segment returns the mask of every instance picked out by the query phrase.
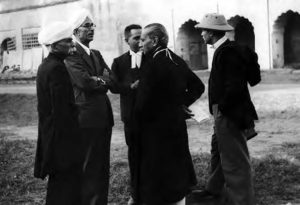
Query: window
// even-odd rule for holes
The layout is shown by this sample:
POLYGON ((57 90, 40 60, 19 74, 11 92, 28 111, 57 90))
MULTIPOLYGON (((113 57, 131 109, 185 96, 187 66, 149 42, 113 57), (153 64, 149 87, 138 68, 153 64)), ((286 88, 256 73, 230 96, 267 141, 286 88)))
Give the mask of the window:
POLYGON ((36 47, 40 47, 40 45, 38 41, 38 33, 30 33, 26 34, 23 34, 22 36, 22 40, 23 48, 24 50, 29 49, 36 47))
POLYGON ((16 38, 14 37, 10 38, 7 40, 7 50, 9 51, 16 50, 16 38))

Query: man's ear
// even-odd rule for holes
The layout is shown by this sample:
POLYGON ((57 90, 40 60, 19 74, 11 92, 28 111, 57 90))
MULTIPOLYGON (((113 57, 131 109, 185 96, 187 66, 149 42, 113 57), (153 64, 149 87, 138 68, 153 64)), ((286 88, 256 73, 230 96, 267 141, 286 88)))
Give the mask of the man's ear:
POLYGON ((78 31, 77 27, 76 29, 73 30, 73 35, 76 36, 78 31))
POLYGON ((152 40, 153 42, 153 46, 157 46, 159 41, 157 36, 154 36, 152 40))
POLYGON ((48 47, 49 51, 54 52, 58 51, 57 50, 57 48, 56 43, 49 45, 49 49, 48 47))

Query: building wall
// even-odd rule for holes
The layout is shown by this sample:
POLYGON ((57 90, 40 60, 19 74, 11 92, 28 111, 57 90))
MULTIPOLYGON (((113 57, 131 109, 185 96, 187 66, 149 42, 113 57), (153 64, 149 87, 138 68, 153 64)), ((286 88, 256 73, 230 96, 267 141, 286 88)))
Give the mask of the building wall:
POLYGON ((281 28, 276 28, 278 29, 273 29, 272 36, 272 51, 273 67, 278 68, 283 67, 284 65, 284 30, 281 28))
MULTIPOLYGON (((225 15, 226 19, 229 19, 237 15, 244 17, 250 21, 254 27, 255 41, 255 49, 259 57, 259 62, 263 70, 264 69, 269 69, 273 67, 272 46, 272 39, 273 25, 276 20, 281 14, 290 10, 297 12, 299 12, 300 6, 300 1, 294 0, 269 0, 269 19, 268 14, 267 0, 229 0, 223 1, 219 0, 205 1, 181 0, 174 0, 171 5, 166 2, 168 1, 162 1, 164 6, 164 13, 157 14, 155 17, 150 17, 155 21, 163 22, 169 29, 170 33, 177 33, 181 25, 189 19, 195 20, 199 22, 205 13, 214 13, 219 12, 225 15), (172 32, 171 13, 172 9, 174 12, 174 22, 175 28, 172 32), (268 26, 268 21, 269 23, 269 29, 268 26)), ((208 61, 211 63, 213 52, 208 45, 208 61)), ((170 47, 173 47, 172 39, 170 47)), ((212 65, 209 62, 209 67, 212 65)), ((149 10, 153 10, 150 7, 149 10)), ((153 0, 152 3, 154 6, 153 0)))
POLYGON ((1 0, 0 3, 0 13, 10 13, 18 11, 40 8, 53 5, 64 4, 66 3, 80 1, 78 0, 1 0))
POLYGON ((273 64, 274 68, 283 67, 283 66, 288 67, 300 68, 300 26, 299 28, 300 22, 300 14, 296 12, 290 10, 282 14, 278 18, 273 26, 272 39, 273 64))
POLYGON ((189 20, 183 24, 179 30, 177 34, 176 43, 176 47, 175 52, 184 59, 189 66, 192 70, 206 69, 208 68, 207 59, 207 51, 206 46, 201 36, 201 30, 195 28, 195 25, 198 24, 197 22, 192 20, 189 20))
MULTIPOLYGON (((139 13, 139 5, 133 2, 124 0, 115 1, 107 0, 30 0, 26 1, 18 0, 14 0, 14 5, 11 0, 5 0, 0 2, 0 43, 7 37, 11 37, 16 36, 17 49, 14 55, 12 52, 2 57, 5 58, 4 63, 11 67, 16 64, 20 64, 22 70, 36 70, 44 54, 47 54, 47 51, 41 47, 28 50, 24 50, 22 47, 22 33, 23 29, 37 28, 40 29, 43 25, 53 21, 70 20, 82 7, 88 9, 91 13, 94 19, 96 26, 94 39, 89 46, 92 48, 99 49, 104 57, 108 65, 111 65, 114 58, 126 51, 128 47, 124 40, 123 30, 128 24, 135 23, 141 24, 143 20, 148 19, 141 13, 139 13), (11 10, 15 9, 17 11, 6 13, 5 11, 11 10), (10 7, 6 7, 9 2, 10 1, 10 7), (135 14, 131 10, 136 10, 135 14), (62 4, 60 2, 68 2, 62 4)), ((0 64, 0 71, 1 69, 1 62, 0 64)))
MULTIPOLYGON (((282 44, 279 46, 274 45, 274 36, 280 37, 277 31, 274 32, 273 26, 278 17, 289 10, 296 12, 300 12, 300 0, 269 0, 269 17, 267 4, 268 0, 229 0, 223 1, 213 0, 209 1, 201 0, 153 0, 149 1, 131 0, 13 0, 2 0, 0 3, 0 44, 6 37, 15 36, 17 45, 16 51, 10 52, 8 57, 5 53, 4 61, 9 61, 11 66, 20 64, 22 69, 36 69, 42 57, 42 49, 41 47, 23 51, 22 45, 22 32, 26 29, 38 29, 44 24, 49 21, 70 19, 80 7, 88 8, 91 12, 97 25, 95 33, 95 38, 90 47, 100 49, 109 66, 114 58, 126 51, 128 47, 124 41, 123 31, 125 26, 132 23, 138 23, 145 27, 148 23, 159 22, 164 24, 169 32, 170 37, 169 48, 176 50, 176 40, 178 31, 181 25, 189 19, 195 20, 199 22, 205 13, 220 12, 228 19, 237 15, 248 19, 253 25, 255 37, 255 49, 258 54, 260 66, 264 69, 269 69, 273 67, 273 63, 283 65, 282 58, 276 61, 275 57, 278 55, 285 55, 282 52, 282 44), (18 11, 7 13, 4 12, 13 9, 18 11)), ((213 51, 207 46, 208 65, 210 68, 213 51)), ((177 54, 181 55, 180 50, 177 54)))
MULTIPOLYGON (((9 13, 0 13, 0 44, 5 38, 12 37, 16 37, 16 51, 10 51, 8 55, 5 51, 4 53, 2 67, 7 66, 11 67, 15 65, 20 65, 22 70, 37 70, 38 66, 41 62, 43 55, 42 47, 41 46, 29 49, 23 49, 22 34, 38 33, 42 25, 48 22, 59 20, 67 19, 72 14, 72 10, 76 9, 79 6, 77 1, 65 4, 58 4, 54 6, 45 7, 30 9, 21 9, 15 12, 9 13)), ((23 2, 22 6, 31 6, 23 2)), ((14 9, 19 9, 20 4, 14 9)))

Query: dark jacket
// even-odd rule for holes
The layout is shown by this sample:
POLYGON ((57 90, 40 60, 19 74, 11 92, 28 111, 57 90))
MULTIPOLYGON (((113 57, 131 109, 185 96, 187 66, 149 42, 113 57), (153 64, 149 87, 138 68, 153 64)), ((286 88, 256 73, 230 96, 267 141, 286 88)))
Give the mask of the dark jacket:
POLYGON ((130 85, 134 82, 139 79, 140 75, 140 68, 131 69, 131 56, 129 52, 129 51, 122 55, 117 58, 114 59, 112 66, 112 70, 115 88, 112 92, 116 93, 120 93, 121 120, 125 123, 129 123, 132 118, 133 107, 135 99, 136 94, 136 90, 130 88, 130 85))
POLYGON ((175 202, 181 200, 188 192, 190 187, 196 184, 196 179, 191 156, 189 150, 187 129, 185 120, 186 116, 182 107, 183 105, 188 106, 201 96, 204 91, 204 86, 200 79, 191 71, 183 60, 169 50, 172 60, 161 47, 158 51, 163 50, 154 57, 153 53, 147 56, 143 67, 140 84, 138 88, 135 107, 135 122, 136 136, 138 143, 138 157, 137 169, 138 171, 136 183, 139 191, 139 196, 144 203, 148 204, 159 204, 175 202))
POLYGON ((108 87, 107 85, 101 85, 91 78, 91 76, 102 76, 104 69, 110 71, 99 51, 95 50, 91 50, 91 56, 89 56, 79 44, 76 44, 77 52, 74 54, 66 58, 65 63, 70 75, 73 86, 75 97, 75 101, 78 107, 79 111, 79 122, 81 127, 86 128, 90 127, 99 128, 104 128, 113 126, 113 117, 111 105, 110 101, 107 95, 108 87), (91 59, 94 58, 94 61, 91 59))
POLYGON ((80 140, 78 118, 78 113, 74 101, 73 91, 69 76, 63 61, 63 57, 55 54, 50 53, 48 57, 43 60, 42 64, 38 68, 36 85, 37 87, 37 99, 38 103, 37 107, 38 113, 38 138, 34 172, 34 176, 40 178, 44 178, 49 174, 60 172, 66 172, 76 166, 81 162, 79 145, 81 144, 80 140))
POLYGON ((212 67, 209 79, 209 88, 208 92, 209 98, 209 108, 212 115, 212 105, 218 104, 218 107, 222 114, 226 116, 235 122, 242 129, 248 128, 253 126, 253 120, 258 119, 256 111, 250 97, 246 76, 245 66, 243 66, 243 60, 240 54, 234 46, 234 43, 227 40, 218 48, 216 50, 213 57, 212 67))

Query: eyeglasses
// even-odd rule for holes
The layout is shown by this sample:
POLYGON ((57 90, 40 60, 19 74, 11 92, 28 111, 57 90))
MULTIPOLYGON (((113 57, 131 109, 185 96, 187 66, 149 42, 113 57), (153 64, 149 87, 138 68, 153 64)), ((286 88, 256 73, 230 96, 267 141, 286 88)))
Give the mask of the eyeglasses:
POLYGON ((82 27, 89 29, 94 28, 97 26, 95 24, 91 23, 86 23, 86 24, 79 26, 82 27))

